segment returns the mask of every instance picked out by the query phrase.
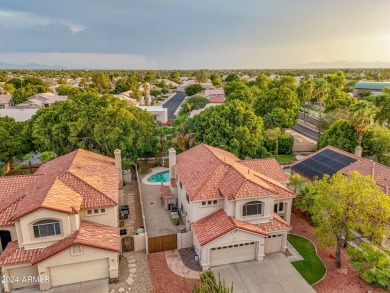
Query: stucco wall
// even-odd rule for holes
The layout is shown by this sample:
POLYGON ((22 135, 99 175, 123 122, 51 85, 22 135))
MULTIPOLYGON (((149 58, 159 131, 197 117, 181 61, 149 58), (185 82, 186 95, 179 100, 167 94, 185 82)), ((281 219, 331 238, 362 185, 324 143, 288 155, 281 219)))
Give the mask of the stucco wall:
POLYGON ((274 206, 274 198, 272 197, 251 197, 253 198, 240 199, 236 200, 235 214, 235 218, 249 223, 254 224, 268 222, 272 217, 274 206), (243 217, 242 214, 242 207, 247 203, 252 201, 259 201, 264 203, 263 207, 264 211, 262 216, 251 216, 243 217))
MULTIPOLYGON (((38 271, 41 277, 46 276, 50 278, 50 272, 49 268, 51 267, 63 265, 76 263, 85 262, 107 258, 109 265, 109 274, 110 278, 118 278, 118 253, 116 252, 94 248, 86 246, 82 246, 83 254, 79 255, 72 255, 72 248, 69 248, 39 263, 38 264, 38 271)), ((51 286, 51 282, 40 285, 41 290, 48 290, 51 286)), ((75 274, 79 273, 76 270, 75 274)))
POLYGON ((23 246, 27 249, 31 249, 36 248, 45 247, 58 241, 68 236, 72 233, 70 221, 68 214, 46 209, 39 209, 23 217, 15 224, 20 226, 22 241, 21 246, 23 246), (47 219, 52 219, 59 220, 61 229, 61 235, 50 236, 38 238, 35 239, 32 225, 36 222, 41 220, 45 220, 47 219))
POLYGON ((190 202, 192 206, 192 222, 198 221, 199 220, 223 208, 225 199, 215 199, 219 201, 217 205, 208 205, 202 206, 202 201, 190 202))
MULTIPOLYGON (((245 231, 238 229, 236 229, 228 233, 205 245, 201 248, 200 259, 202 267, 208 268, 209 262, 210 249, 214 247, 224 246, 244 243, 251 242, 256 242, 256 255, 257 260, 262 260, 264 256, 264 247, 265 237, 261 235, 245 231)), ((200 246, 196 239, 196 235, 194 235, 194 243, 195 249, 200 246)))
POLYGON ((87 211, 85 210, 80 211, 80 219, 82 220, 94 222, 115 227, 118 227, 118 207, 116 206, 114 207, 103 207, 97 209, 105 208, 106 212, 106 213, 102 214, 99 214, 87 215, 87 211))

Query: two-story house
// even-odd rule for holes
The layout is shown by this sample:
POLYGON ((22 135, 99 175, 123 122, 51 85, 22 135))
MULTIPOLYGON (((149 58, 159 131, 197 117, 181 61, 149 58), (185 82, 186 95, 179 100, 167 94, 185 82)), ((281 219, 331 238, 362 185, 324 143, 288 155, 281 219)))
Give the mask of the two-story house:
POLYGON ((289 181, 288 177, 275 159, 241 160, 234 155, 221 149, 201 144, 176 156, 175 149, 169 149, 170 176, 171 180, 170 187, 177 200, 178 208, 188 230, 193 231, 193 242, 196 252, 199 256, 202 267, 206 269, 212 266, 251 260, 262 260, 266 253, 278 252, 286 249, 287 233, 292 228, 289 224, 291 215, 292 199, 296 196, 286 186, 289 181))
POLYGON ((116 150, 114 159, 80 149, 43 164, 34 175, 0 177, 0 263, 6 292, 22 287, 39 286, 42 291, 57 286, 105 278, 118 278, 118 257, 120 249, 120 238, 118 226, 118 203, 123 195, 121 176, 120 150, 116 150))

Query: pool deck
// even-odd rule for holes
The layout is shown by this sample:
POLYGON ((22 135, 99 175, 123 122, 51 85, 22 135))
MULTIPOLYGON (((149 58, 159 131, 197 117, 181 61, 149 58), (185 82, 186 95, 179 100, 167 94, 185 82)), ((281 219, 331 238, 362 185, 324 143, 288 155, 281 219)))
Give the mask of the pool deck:
MULTIPOLYGON (((161 182, 151 182, 147 181, 151 176, 157 173, 163 172, 164 171, 168 171, 169 169, 165 167, 158 167, 151 169, 151 172, 144 176, 141 181, 142 181, 143 184, 150 185, 156 185, 161 186, 161 182)), ((169 185, 169 181, 167 182, 163 182, 163 186, 164 185, 168 186, 169 185)))
MULTIPOLYGON (((159 172, 168 170, 168 168, 157 167, 159 168, 153 168, 152 172, 144 176, 140 175, 141 182, 140 185, 143 202, 145 217, 146 230, 149 237, 156 237, 166 235, 174 234, 179 232, 178 226, 173 225, 171 215, 169 211, 164 209, 161 201, 160 194, 161 182, 154 183, 146 181, 150 176, 159 172)), ((164 185, 169 185, 169 182, 165 182, 164 185)))

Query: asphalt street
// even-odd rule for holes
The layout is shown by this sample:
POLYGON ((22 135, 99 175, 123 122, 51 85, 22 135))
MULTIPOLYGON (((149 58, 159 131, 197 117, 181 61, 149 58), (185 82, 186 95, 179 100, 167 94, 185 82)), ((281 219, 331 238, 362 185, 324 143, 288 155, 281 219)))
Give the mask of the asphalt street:
POLYGON ((168 110, 168 119, 175 119, 175 115, 174 114, 177 109, 185 98, 186 96, 185 92, 182 90, 176 90, 175 92, 176 94, 169 100, 163 105, 163 108, 167 108, 168 110))

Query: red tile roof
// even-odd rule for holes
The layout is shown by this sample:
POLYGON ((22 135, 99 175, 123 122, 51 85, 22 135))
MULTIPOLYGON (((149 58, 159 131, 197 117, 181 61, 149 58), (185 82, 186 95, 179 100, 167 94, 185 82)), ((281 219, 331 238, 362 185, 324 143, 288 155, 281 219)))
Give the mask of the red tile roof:
POLYGON ((223 209, 221 209, 193 223, 191 227, 198 240, 200 245, 202 246, 214 240, 235 229, 239 229, 266 236, 269 234, 259 226, 240 221, 229 216, 226 213, 223 209))
POLYGON ((208 98, 210 103, 224 103, 225 101, 225 99, 221 97, 217 96, 212 96, 208 98))
POLYGON ((265 223, 255 224, 257 226, 263 230, 269 232, 284 231, 288 231, 292 229, 292 226, 288 225, 280 216, 275 213, 273 215, 273 219, 270 221, 265 223))
POLYGON ((288 183, 289 179, 288 175, 284 172, 282 168, 278 162, 275 158, 265 158, 261 159, 245 160, 238 162, 241 164, 247 167, 271 178, 279 182, 288 183))
POLYGON ((173 197, 172 191, 171 190, 169 186, 164 186, 160 188, 160 194, 162 198, 169 198, 173 197))
POLYGON ((345 167, 337 171, 339 171, 346 175, 353 171, 357 171, 363 175, 368 175, 372 176, 375 180, 378 186, 380 186, 385 193, 390 196, 390 167, 383 165, 366 158, 360 157, 345 151, 339 149, 332 146, 327 146, 308 156, 304 159, 300 161, 294 163, 292 166, 301 162, 327 149, 331 150, 349 157, 356 159, 356 161, 345 167))
POLYGON ((109 226, 86 221, 81 221, 79 230, 78 230, 69 236, 45 248, 42 248, 26 250, 22 247, 18 247, 18 242, 16 241, 11 242, 0 256, 0 264, 4 265, 7 264, 13 264, 25 262, 29 262, 35 264, 44 260, 74 245, 82 245, 116 252, 120 251, 120 240, 119 229, 109 226))
POLYGON ((278 198, 289 197, 294 197, 294 193, 280 183, 277 179, 285 180, 285 177, 279 173, 284 171, 272 161, 268 160, 255 160, 250 166, 246 166, 241 160, 232 154, 221 149, 209 146, 204 144, 201 144, 182 153, 177 156, 177 162, 174 167, 179 179, 183 184, 191 200, 201 200, 225 197, 231 199, 261 196, 274 196, 278 198), (270 170, 264 171, 266 168, 277 168, 273 171, 270 170))
POLYGON ((77 212, 81 209, 91 208, 105 206, 114 206, 118 204, 119 182, 119 171, 114 165, 114 159, 84 150, 79 149, 66 155, 57 158, 42 165, 34 175, 17 176, 9 177, 0 177, 1 182, 6 188, 2 188, 0 194, 0 223, 12 224, 12 222, 21 217, 40 208, 45 208, 70 213, 77 212))

